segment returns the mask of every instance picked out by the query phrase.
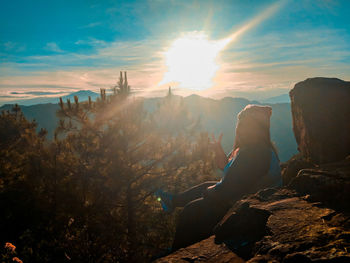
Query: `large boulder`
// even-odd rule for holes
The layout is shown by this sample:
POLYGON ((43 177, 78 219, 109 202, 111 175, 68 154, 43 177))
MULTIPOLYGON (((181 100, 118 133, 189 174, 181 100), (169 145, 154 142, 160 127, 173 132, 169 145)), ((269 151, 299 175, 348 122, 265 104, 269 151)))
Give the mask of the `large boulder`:
POLYGON ((306 169, 301 169, 295 178, 290 182, 289 187, 298 191, 298 193, 310 196, 310 200, 315 201, 319 201, 332 208, 346 213, 350 213, 350 156, 343 161, 321 165, 317 167, 306 169))
POLYGON ((283 185, 287 186, 292 180, 296 177, 300 170, 307 168, 314 168, 315 164, 312 163, 303 158, 303 156, 299 153, 286 162, 281 164, 281 170, 283 182, 283 185))
POLYGON ((317 164, 337 161, 343 159, 350 154, 350 82, 343 81, 335 78, 311 78, 304 81, 297 83, 290 93, 293 122, 293 128, 299 151, 300 151, 304 158, 317 164))

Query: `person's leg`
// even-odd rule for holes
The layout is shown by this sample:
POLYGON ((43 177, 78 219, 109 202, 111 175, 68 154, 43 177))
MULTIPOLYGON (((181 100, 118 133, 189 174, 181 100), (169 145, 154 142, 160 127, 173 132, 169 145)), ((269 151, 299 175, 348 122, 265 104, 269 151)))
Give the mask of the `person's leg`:
POLYGON ((210 186, 214 185, 218 182, 214 181, 208 181, 195 186, 194 186, 187 190, 181 193, 178 194, 174 194, 172 203, 173 207, 183 207, 192 201, 202 197, 203 196, 203 192, 210 186))
POLYGON ((186 205, 181 214, 177 223, 176 231, 175 236, 172 247, 172 251, 185 247, 192 244, 209 237, 212 233, 214 226, 220 221, 227 211, 227 209, 220 204, 214 203, 204 198, 200 198, 193 201, 186 205))

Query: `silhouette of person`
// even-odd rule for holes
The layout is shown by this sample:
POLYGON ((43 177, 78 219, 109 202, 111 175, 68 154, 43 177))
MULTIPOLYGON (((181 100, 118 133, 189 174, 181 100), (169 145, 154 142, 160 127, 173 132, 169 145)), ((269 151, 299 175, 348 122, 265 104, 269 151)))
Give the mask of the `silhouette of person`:
POLYGON ((173 251, 197 242, 208 237, 213 234, 213 229, 217 223, 221 220, 233 203, 246 194, 253 193, 263 188, 280 186, 282 182, 279 160, 276 150, 271 141, 270 136, 270 119, 272 112, 272 108, 268 106, 248 105, 238 114, 233 150, 226 156, 221 145, 222 133, 217 140, 212 136, 211 148, 215 151, 217 167, 224 171, 222 180, 218 182, 210 181, 195 186, 179 194, 172 194, 159 190, 156 193, 160 198, 164 210, 170 212, 176 207, 185 207, 180 215, 172 248, 173 251))

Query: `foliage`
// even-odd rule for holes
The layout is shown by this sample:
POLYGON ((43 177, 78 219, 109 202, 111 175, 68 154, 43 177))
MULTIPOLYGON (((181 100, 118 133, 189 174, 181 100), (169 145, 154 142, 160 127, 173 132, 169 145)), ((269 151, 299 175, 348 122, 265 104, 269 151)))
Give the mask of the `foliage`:
POLYGON ((166 96, 156 112, 152 115, 145 112, 142 99, 131 97, 126 73, 121 73, 119 81, 109 96, 103 89, 99 100, 80 103, 76 96, 73 102, 60 100, 59 123, 53 141, 45 141, 45 131, 35 132, 36 124, 25 120, 18 107, 12 112, 3 112, 0 118, 1 145, 0 154, 0 199, 4 216, 0 219, 2 236, 0 242, 15 242, 24 262, 59 262, 71 260, 77 262, 145 262, 171 245, 176 215, 165 214, 152 194, 159 187, 169 191, 178 192, 192 185, 212 178, 213 164, 213 157, 208 148, 208 134, 195 134, 199 123, 193 120, 184 107, 183 103, 170 93, 166 96))

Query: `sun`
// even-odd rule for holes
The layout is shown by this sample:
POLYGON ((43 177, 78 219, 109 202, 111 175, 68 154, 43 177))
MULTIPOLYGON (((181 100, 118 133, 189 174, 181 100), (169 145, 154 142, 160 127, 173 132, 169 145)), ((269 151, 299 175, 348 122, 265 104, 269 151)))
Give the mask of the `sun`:
POLYGON ((172 83, 176 83, 181 88, 196 90, 203 90, 212 87, 212 80, 219 67, 217 61, 218 55, 225 45, 224 41, 211 41, 205 33, 201 32, 191 32, 175 40, 165 54, 165 63, 168 71, 165 74, 161 84, 172 83))
POLYGON ((196 90, 204 90, 213 86, 213 79, 219 67, 218 62, 218 54, 228 45, 236 41, 242 35, 251 29, 257 26, 270 17, 285 4, 288 0, 281 0, 270 6, 258 15, 228 36, 220 40, 210 40, 206 34, 202 31, 195 31, 184 35, 173 42, 165 54, 165 66, 167 67, 167 71, 159 85, 171 84, 181 88, 196 90))

